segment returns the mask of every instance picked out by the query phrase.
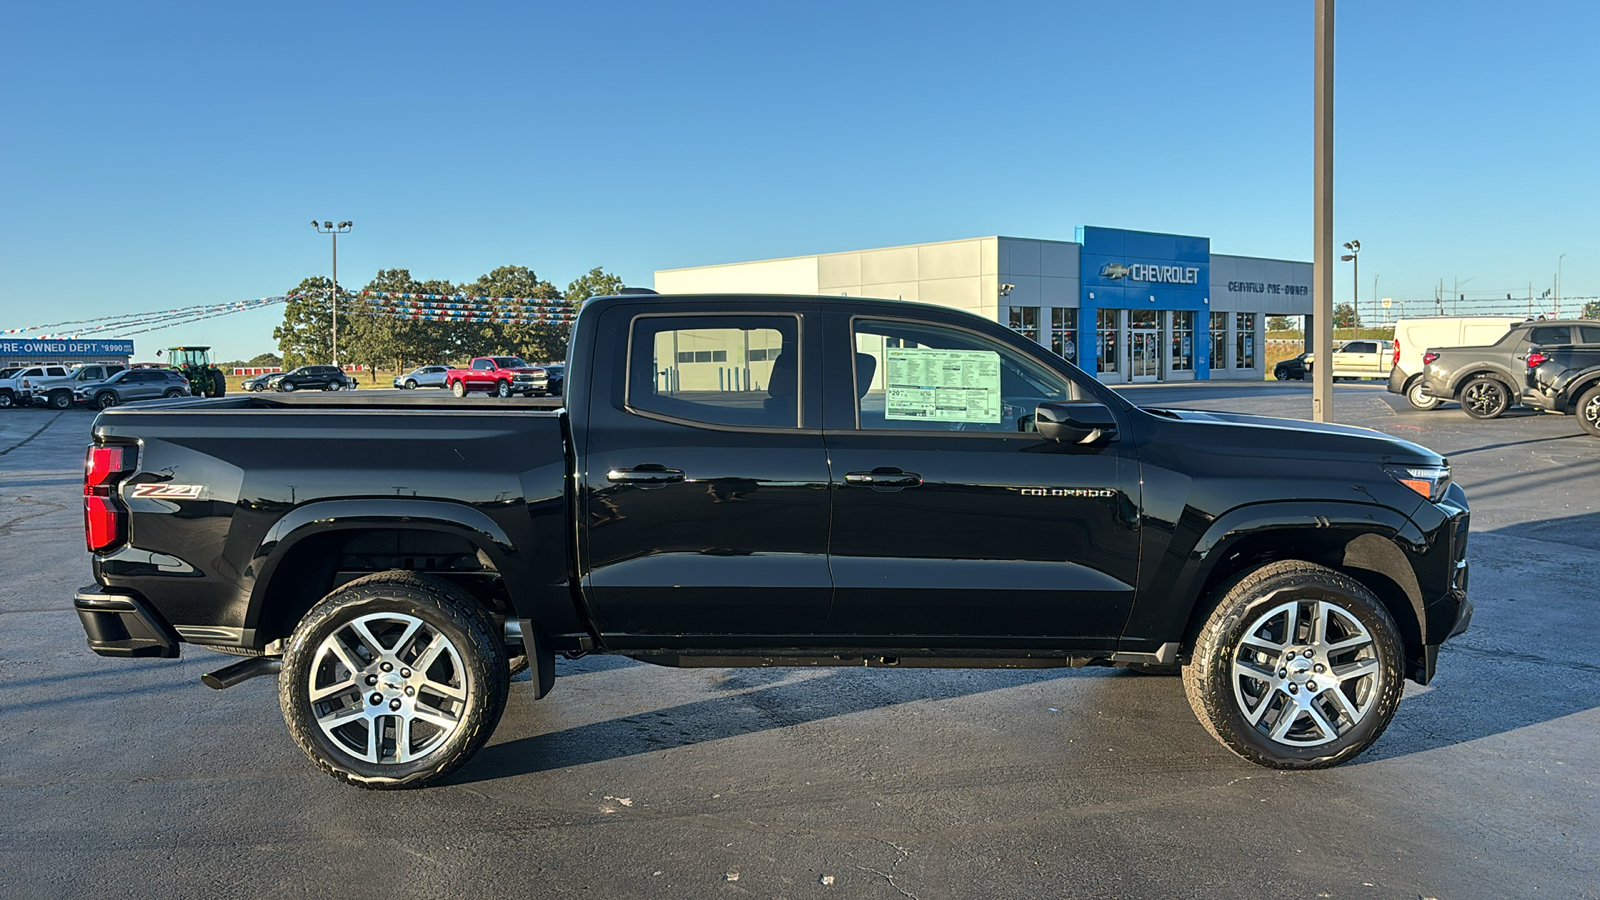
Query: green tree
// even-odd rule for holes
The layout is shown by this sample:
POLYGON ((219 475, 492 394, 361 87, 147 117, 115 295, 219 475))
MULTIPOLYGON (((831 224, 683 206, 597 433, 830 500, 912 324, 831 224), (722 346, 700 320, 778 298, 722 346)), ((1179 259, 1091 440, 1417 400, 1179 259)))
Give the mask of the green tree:
POLYGON ((268 352, 259 354, 247 361, 246 365, 250 367, 281 367, 283 363, 282 358, 276 354, 268 352))
POLYGON ((565 293, 566 302, 574 309, 581 307, 584 302, 593 297, 614 295, 620 292, 625 285, 621 277, 605 272, 601 267, 595 267, 570 283, 565 293))
POLYGON ((1360 318, 1354 307, 1349 303, 1337 303, 1333 310, 1334 326, 1344 328, 1360 327, 1360 318))
POLYGON ((322 276, 314 276, 305 279, 286 293, 290 298, 285 304, 283 323, 274 329, 273 338, 278 344, 284 367, 292 369, 301 365, 331 362, 332 353, 331 342, 332 315, 329 300, 331 292, 331 280, 322 276))
POLYGON ((1586 303, 1583 309, 1582 317, 1588 319, 1600 319, 1600 298, 1586 303))
POLYGON ((1294 326, 1293 320, 1289 317, 1285 316, 1270 316, 1267 321, 1267 331, 1288 331, 1293 330, 1294 326))
MULTIPOLYGON (((568 327, 567 323, 498 323, 475 325, 475 334, 482 345, 467 351, 473 355, 504 353, 518 355, 531 362, 565 358, 568 327)), ((538 278, 532 269, 520 266, 501 266, 460 288, 468 296, 562 301, 562 294, 553 284, 538 278)), ((516 303, 499 303, 486 312, 508 319, 537 315, 542 312, 565 310, 567 306, 559 303, 554 307, 531 308, 516 303)))

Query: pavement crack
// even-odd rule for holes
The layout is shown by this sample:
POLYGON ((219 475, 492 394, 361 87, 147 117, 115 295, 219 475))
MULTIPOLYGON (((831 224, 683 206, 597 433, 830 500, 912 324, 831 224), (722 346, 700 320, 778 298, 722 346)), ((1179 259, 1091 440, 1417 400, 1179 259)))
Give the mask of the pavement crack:
POLYGON ((47 421, 39 428, 18 443, 0 451, 0 456, 3 456, 24 446, 36 438, 46 430, 56 421, 63 416, 66 412, 59 412, 47 421))

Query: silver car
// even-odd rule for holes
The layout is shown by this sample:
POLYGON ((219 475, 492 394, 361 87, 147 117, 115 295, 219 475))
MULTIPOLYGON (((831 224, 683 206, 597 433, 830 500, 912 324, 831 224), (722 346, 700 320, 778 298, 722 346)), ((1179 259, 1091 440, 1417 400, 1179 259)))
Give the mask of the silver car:
POLYGON ((393 387, 410 390, 420 387, 433 387, 442 388, 446 387, 445 380, 448 367, 440 365, 418 366, 410 372, 396 376, 393 380, 393 387))
POLYGON ((83 386, 75 390, 75 400, 94 409, 103 409, 125 403, 148 399, 185 397, 191 395, 189 383, 183 374, 174 370, 161 368, 140 368, 121 371, 104 381, 83 386))

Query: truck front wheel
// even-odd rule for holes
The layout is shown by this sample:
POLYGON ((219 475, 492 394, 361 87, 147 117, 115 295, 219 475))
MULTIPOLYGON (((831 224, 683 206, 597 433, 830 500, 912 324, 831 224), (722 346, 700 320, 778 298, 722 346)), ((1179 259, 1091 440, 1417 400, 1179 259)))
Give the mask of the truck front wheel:
POLYGON ((1403 652, 1396 625, 1383 604, 1361 584, 1343 574, 1307 562, 1288 560, 1264 565, 1223 588, 1223 596, 1204 624, 1182 676, 1188 700, 1200 721, 1212 735, 1243 759, 1274 769, 1314 769, 1335 766, 1361 753, 1381 735, 1397 711, 1403 685, 1403 652))
POLYGON ((512 393, 510 382, 501 380, 497 383, 496 390, 496 396, 503 398, 511 397, 512 393))
POLYGON ((352 581, 319 601, 301 621, 287 646, 279 682, 280 703, 290 734, 317 766, 343 781, 373 790, 419 787, 441 780, 463 764, 486 742, 505 708, 509 677, 506 650, 489 613, 464 591, 447 580, 392 570, 352 581))

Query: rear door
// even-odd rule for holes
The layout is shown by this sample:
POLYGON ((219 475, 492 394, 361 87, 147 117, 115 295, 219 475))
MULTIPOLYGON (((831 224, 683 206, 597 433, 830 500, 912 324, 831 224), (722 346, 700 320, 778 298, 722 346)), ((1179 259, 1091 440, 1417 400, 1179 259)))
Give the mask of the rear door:
POLYGON ((832 472, 833 524, 829 558, 837 592, 827 631, 889 646, 1113 647, 1122 633, 1134 597, 1140 535, 1138 470, 1131 435, 1094 447, 1045 441, 1030 429, 1040 402, 1094 399, 1086 378, 1031 354, 1015 343, 960 324, 909 316, 854 317, 841 310, 829 319, 826 441, 832 472))
POLYGON ((588 568, 583 580, 607 644, 617 647, 801 646, 823 629, 833 591, 826 554, 829 516, 829 474, 820 431, 820 342, 814 309, 788 307, 778 313, 760 302, 716 314, 663 300, 646 305, 621 303, 600 316, 580 470, 579 525, 588 568))

